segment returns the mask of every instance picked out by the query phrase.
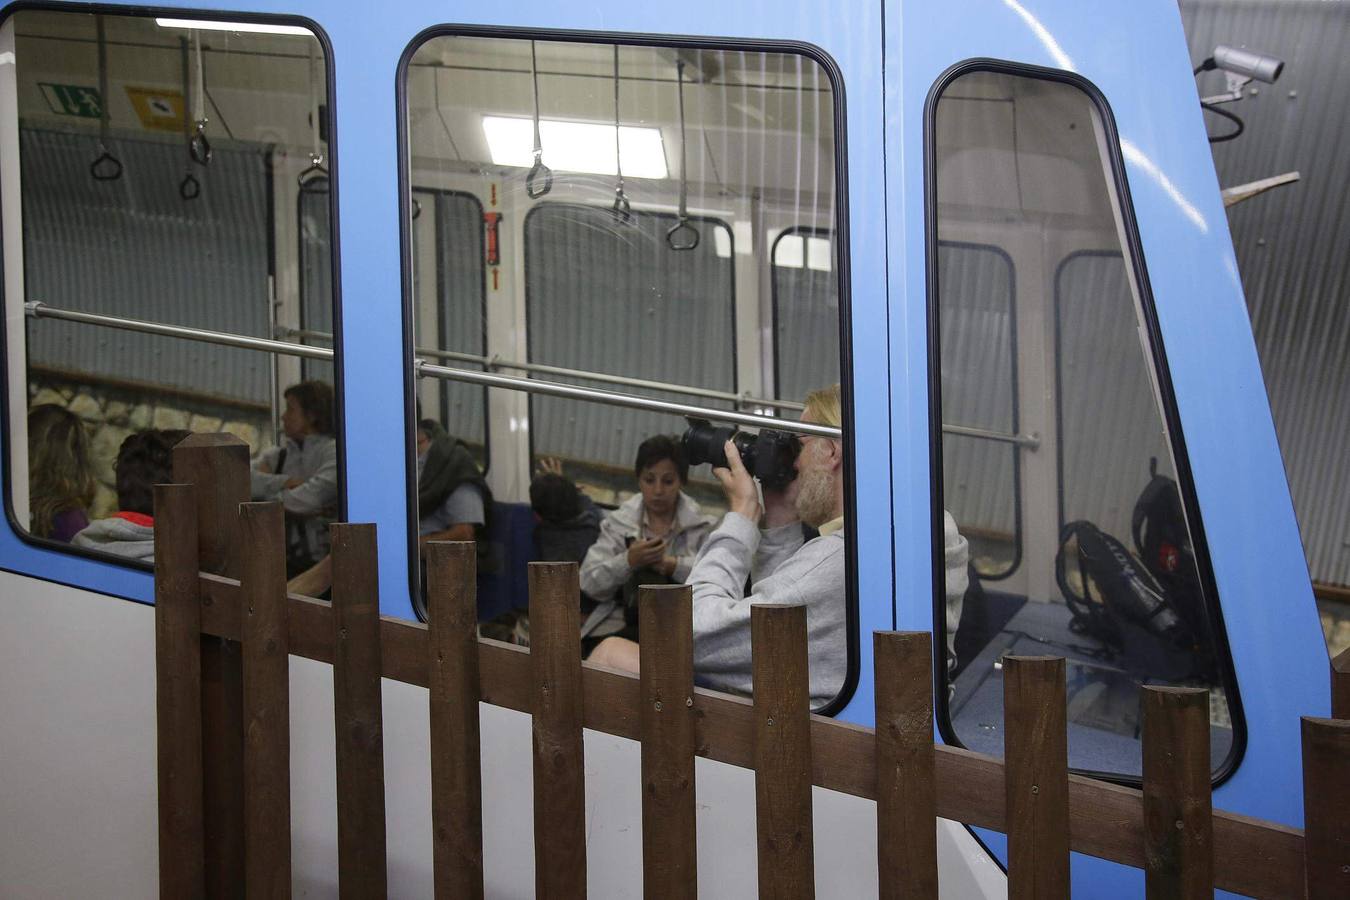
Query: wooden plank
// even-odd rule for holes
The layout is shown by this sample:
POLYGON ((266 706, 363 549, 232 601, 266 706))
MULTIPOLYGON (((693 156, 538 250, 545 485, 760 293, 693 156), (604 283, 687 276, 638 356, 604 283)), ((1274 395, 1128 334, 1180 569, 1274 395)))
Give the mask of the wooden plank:
POLYGON ((1332 660, 1331 668, 1332 690, 1332 718, 1350 720, 1350 647, 1332 660))
MULTIPOLYGON (((244 891, 242 663, 238 644, 204 636, 201 643, 204 828, 206 895, 211 898, 242 898, 244 891)), ((250 500, 249 447, 244 441, 230 434, 190 434, 173 451, 174 481, 196 486, 199 551, 200 570, 237 579, 241 572, 241 551, 239 546, 238 505, 250 500)))
MULTIPOLYGON (((1299 829, 1221 810, 1214 813, 1216 888, 1258 898, 1287 898, 1303 892, 1303 833, 1299 829)), ((1137 868, 1144 867, 1142 793, 1138 790, 1070 774, 1070 849, 1137 868)), ((1004 769, 1000 759, 955 747, 935 747, 937 813, 942 817, 1000 831, 1006 830, 1004 769)), ((813 753, 812 778, 814 785, 866 799, 876 799, 873 730, 815 715, 811 721, 813 753)), ((751 769, 754 761, 754 712, 749 700, 696 687, 698 756, 751 769)), ((635 740, 640 739, 639 682, 636 678, 583 663, 582 680, 589 702, 582 711, 585 728, 635 740)), ((480 701, 529 714, 534 708, 532 662, 527 649, 481 638, 479 642, 480 701)), ((384 677, 423 687, 428 685, 426 626, 389 617, 380 622, 384 677)), ((329 604, 294 594, 290 597, 291 654, 332 664, 334 639, 329 604)), ((206 573, 201 578, 204 632, 236 640, 239 633, 238 584, 206 573)))
POLYGON ((925 632, 874 632, 877 831, 879 895, 884 900, 938 898, 938 883, 932 694, 932 636, 925 632))
POLYGON ((1343 900, 1350 895, 1350 794, 1350 721, 1303 717, 1301 722, 1302 738, 1307 897, 1311 900, 1343 900))
POLYGON ((484 897, 479 702, 480 691, 476 593, 476 548, 474 542, 432 542, 427 545, 428 597, 429 701, 434 881, 436 898, 480 898, 484 897))
POLYGON ((158 485, 154 486, 155 545, 156 705, 157 718, 160 897, 188 898, 205 896, 202 751, 199 569, 195 489, 189 485, 158 485))
POLYGON ((1214 897, 1213 833, 1211 817, 1209 692, 1199 688, 1148 686, 1141 691, 1143 751, 1143 798, 1145 831, 1146 895, 1150 900, 1194 900, 1214 897))
POLYGON ((582 734, 583 700, 581 675, 578 567, 574 563, 533 562, 528 567, 531 626, 530 669, 533 682, 533 770, 536 891, 537 897, 584 897, 586 892, 585 799, 583 738, 582 734))
POLYGON ((1010 900, 1069 898, 1069 807, 1065 683, 1065 662, 1061 657, 1003 657, 1006 786, 1005 784, 1008 845, 1008 893, 1010 900))
POLYGON ((387 892, 386 839, 382 726, 382 669, 379 627, 378 568, 375 524, 334 524, 330 526, 333 570, 332 621, 334 640, 334 694, 339 868, 339 895, 345 898, 383 897, 387 892))
POLYGON ((805 605, 754 604, 751 608, 752 671, 754 688, 756 797, 759 897, 784 898, 809 898, 814 896, 814 862, 811 784, 812 758, 805 605))
POLYGON ((688 585, 641 586, 639 594, 639 619, 643 628, 640 674, 643 865, 643 894, 649 900, 690 900, 697 896, 696 792, 695 781, 696 717, 694 706, 693 665, 692 591, 688 585))
POLYGON ((279 501, 240 504, 241 541, 250 551, 244 558, 242 577, 242 677, 245 738, 243 768, 245 877, 246 895, 252 897, 289 897, 291 888, 289 676, 286 591, 284 509, 279 501))

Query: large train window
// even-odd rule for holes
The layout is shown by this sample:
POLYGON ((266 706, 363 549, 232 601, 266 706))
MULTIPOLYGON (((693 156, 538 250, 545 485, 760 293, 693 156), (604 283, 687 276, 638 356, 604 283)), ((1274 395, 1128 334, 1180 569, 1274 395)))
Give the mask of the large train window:
MULTIPOLYGON (((425 322, 411 321, 422 418, 408 429, 417 496, 409 502, 418 535, 473 533, 480 537, 479 613, 487 634, 527 640, 525 562, 570 557, 581 563, 586 650, 605 637, 638 635, 632 601, 638 581, 687 580, 698 549, 727 513, 727 502, 708 465, 679 466, 688 416, 751 430, 763 424, 786 430, 785 452, 800 446, 790 434, 821 433, 822 426, 800 423, 807 393, 839 382, 843 297, 837 217, 837 91, 824 66, 805 51, 628 43, 478 33, 430 36, 410 53, 405 68, 407 261, 418 278, 467 279, 481 259, 487 302, 464 290, 443 293, 441 310, 453 323, 443 339, 462 343, 486 335, 484 351, 426 354, 425 322), (492 496, 485 509, 449 514, 444 495, 477 476, 466 468, 434 490, 430 474, 435 447, 471 443, 465 409, 426 404, 428 388, 488 392, 491 469, 477 494, 492 496), (477 257, 440 258, 432 271, 419 256, 418 224, 429 216, 423 186, 475 196, 481 204, 482 238, 477 257), (791 274, 779 272, 794 236, 810 259, 791 274), (665 499, 645 487, 648 476, 667 479, 665 499), (628 551, 665 542, 645 563, 628 551)), ((849 596, 842 545, 828 516, 825 542, 837 548, 838 578, 821 593, 811 692, 824 709, 845 681, 849 596)), ((700 667, 707 684, 748 691, 749 633, 729 619, 700 646, 720 649, 700 667)), ((797 523, 777 534, 797 546, 815 537, 797 523)), ((837 441, 838 410, 822 430, 837 441)), ((411 571, 420 578, 419 552, 410 549, 411 571)), ((742 598, 746 577, 727 589, 742 598)))
POLYGON ((1099 100, 1075 80, 1007 71, 970 70, 945 81, 930 105, 930 326, 936 359, 934 445, 944 476, 935 487, 935 538, 941 548, 968 545, 971 565, 938 567, 939 621, 945 623, 946 674, 939 721, 948 740, 995 755, 1003 748, 1001 660, 1005 654, 1064 656, 1068 662, 1069 760, 1074 768, 1130 779, 1142 773, 1138 689, 1143 684, 1200 686, 1210 690, 1212 767, 1218 778, 1232 769, 1240 752, 1242 726, 1232 670, 1147 284, 1135 242, 1111 124, 1099 100))
POLYGON ((150 484, 170 480, 170 448, 188 433, 230 431, 251 447, 254 499, 281 499, 288 512, 288 564, 296 573, 326 553, 327 523, 340 513, 337 406, 334 396, 330 170, 327 141, 327 53, 314 32, 279 20, 244 22, 23 9, 6 19, 1 36, 13 56, 0 79, 1 164, 7 186, 4 242, 10 508, 13 523, 30 539, 146 566, 154 550, 150 484))

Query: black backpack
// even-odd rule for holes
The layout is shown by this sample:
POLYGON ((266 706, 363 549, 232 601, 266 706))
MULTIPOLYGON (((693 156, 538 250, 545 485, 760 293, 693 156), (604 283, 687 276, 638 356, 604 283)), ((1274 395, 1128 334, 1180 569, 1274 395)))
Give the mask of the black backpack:
POLYGON ((1217 672, 1197 569, 1175 480, 1156 473, 1156 459, 1150 463, 1151 480, 1137 500, 1131 521, 1137 557, 1119 540, 1084 519, 1065 524, 1055 562, 1056 579, 1072 616, 1071 629, 1100 641, 1107 655, 1137 675, 1160 680, 1216 682, 1217 672))

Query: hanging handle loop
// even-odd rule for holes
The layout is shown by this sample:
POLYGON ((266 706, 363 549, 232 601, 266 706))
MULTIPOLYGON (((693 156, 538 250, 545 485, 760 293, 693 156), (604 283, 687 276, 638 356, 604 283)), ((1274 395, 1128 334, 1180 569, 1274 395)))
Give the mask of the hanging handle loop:
POLYGON ((323 156, 311 154, 310 159, 311 164, 298 175, 297 182, 301 190, 314 191, 328 191, 329 172, 323 165, 323 156))
POLYGON ((532 39, 531 44, 531 69, 534 111, 533 120, 533 165, 526 177, 526 193, 530 199, 539 199, 551 191, 553 180, 553 172, 542 161, 543 150, 540 129, 540 112, 536 44, 532 39))
POLYGON ((179 188, 180 197, 185 201, 191 201, 199 198, 201 193, 201 184, 192 172, 188 172, 180 183, 179 188))
POLYGON ((677 82, 680 131, 680 178, 678 222, 666 232, 666 242, 672 251, 691 251, 699 245, 701 236, 697 228, 690 224, 687 207, 687 198, 688 194, 686 124, 683 91, 683 75, 685 62, 681 59, 677 64, 677 82))
POLYGON ((615 139, 616 173, 615 199, 612 208, 613 216, 619 224, 630 224, 633 219, 630 203, 625 192, 621 161, 620 117, 619 93, 620 89, 619 48, 616 43, 613 48, 614 80, 615 139))
POLYGON ((122 163, 108 151, 104 149, 101 155, 92 162, 89 167, 91 176, 98 181, 114 181, 121 177, 123 169, 122 163))
POLYGON ((95 181, 115 181, 121 177, 124 165, 108 150, 109 128, 110 124, 105 29, 104 17, 100 14, 96 16, 98 85, 100 110, 99 135, 99 146, 100 154, 89 166, 90 173, 95 181))

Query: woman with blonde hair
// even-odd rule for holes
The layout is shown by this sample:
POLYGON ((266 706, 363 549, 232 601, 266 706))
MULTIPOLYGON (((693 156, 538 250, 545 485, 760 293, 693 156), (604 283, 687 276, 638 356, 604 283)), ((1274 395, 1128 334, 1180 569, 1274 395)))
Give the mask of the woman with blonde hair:
POLYGON ((30 532, 35 536, 69 543, 75 534, 88 526, 87 510, 93 501, 96 485, 91 465, 89 440, 83 424, 78 416, 55 404, 43 404, 32 408, 28 418, 28 445, 30 532))

